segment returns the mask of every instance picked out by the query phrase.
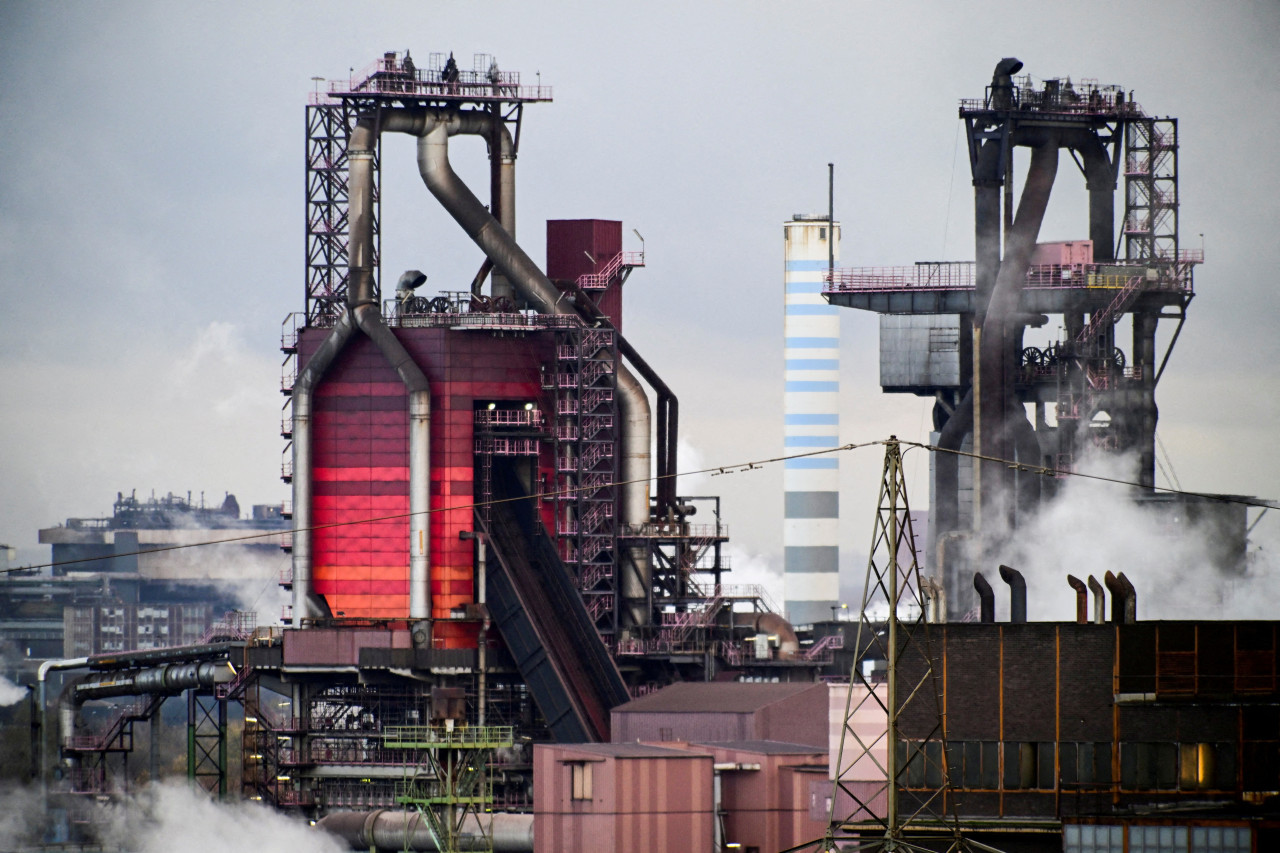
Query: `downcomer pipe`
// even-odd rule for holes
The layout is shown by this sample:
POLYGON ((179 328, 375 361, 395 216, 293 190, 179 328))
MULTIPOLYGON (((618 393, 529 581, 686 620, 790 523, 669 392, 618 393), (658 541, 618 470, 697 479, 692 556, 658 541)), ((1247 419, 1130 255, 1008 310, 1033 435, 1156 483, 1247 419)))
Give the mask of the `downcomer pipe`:
MULTIPOLYGON (((425 121, 418 145, 418 169, 428 189, 515 288, 521 297, 539 313, 579 316, 550 281, 453 171, 448 158, 448 136, 460 133, 485 133, 488 117, 476 112, 439 113, 434 121, 425 121)), ((639 381, 624 365, 617 366, 618 405, 622 428, 620 479, 624 484, 620 497, 620 522, 636 528, 649 522, 651 413, 649 402, 639 381)), ((628 600, 622 615, 633 624, 647 623, 647 598, 650 571, 646 554, 628 554, 624 559, 622 597, 628 600)))
MULTIPOLYGON (((358 327, 368 336, 391 365, 407 388, 409 415, 409 530, 410 541, 409 614, 411 619, 429 619, 431 615, 429 552, 430 492, 430 385, 424 373, 383 321, 373 288, 373 160, 378 131, 371 118, 361 118, 352 133, 348 145, 350 231, 348 297, 350 310, 358 327)), ((412 114, 393 112, 382 117, 381 130, 412 132, 420 121, 412 114)))
POLYGON ((381 310, 374 295, 372 258, 373 152, 380 129, 413 133, 424 117, 396 111, 383 116, 379 127, 368 117, 360 119, 348 142, 350 242, 347 309, 301 372, 293 392, 294 432, 293 458, 294 462, 293 627, 301 627, 304 619, 328 616, 328 608, 312 588, 311 510, 312 498, 312 401, 317 385, 358 329, 368 336, 396 371, 408 389, 410 446, 409 472, 410 512, 410 618, 430 618, 429 536, 428 532, 430 471, 429 447, 430 389, 425 375, 382 321, 381 310))
MULTIPOLYGON (((354 850, 398 850, 435 851, 439 849, 428 824, 420 814, 393 810, 377 810, 369 812, 339 812, 328 815, 317 822, 317 827, 345 842, 354 850)), ((523 853, 534 850, 534 815, 502 812, 487 816, 488 830, 495 853, 523 853)), ((480 819, 476 814, 468 814, 462 821, 459 849, 487 849, 480 819)))

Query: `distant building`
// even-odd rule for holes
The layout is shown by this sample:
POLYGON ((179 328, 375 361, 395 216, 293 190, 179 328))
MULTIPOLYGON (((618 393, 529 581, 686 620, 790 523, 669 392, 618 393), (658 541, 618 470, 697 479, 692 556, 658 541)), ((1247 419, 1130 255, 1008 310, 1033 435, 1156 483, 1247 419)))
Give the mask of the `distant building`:
MULTIPOLYGON (((39 542, 51 546, 52 569, 0 573, 0 656, 5 662, 3 674, 29 681, 41 660, 180 644, 198 641, 217 618, 241 605, 233 586, 251 581, 274 586, 285 558, 280 549, 289 543, 289 521, 281 505, 255 505, 249 518, 241 518, 239 503, 229 493, 217 507, 174 495, 146 498, 118 493, 110 518, 69 518, 64 525, 39 530, 39 542), (220 539, 233 541, 205 546, 220 539)), ((0 559, 11 559, 12 550, 0 545, 0 559)))

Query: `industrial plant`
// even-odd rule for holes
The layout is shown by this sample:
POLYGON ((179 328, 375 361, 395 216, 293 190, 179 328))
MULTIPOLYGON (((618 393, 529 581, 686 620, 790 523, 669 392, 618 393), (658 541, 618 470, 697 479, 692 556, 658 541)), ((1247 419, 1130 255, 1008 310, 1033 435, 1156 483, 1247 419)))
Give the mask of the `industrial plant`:
POLYGON ((624 224, 593 211, 545 223, 545 270, 516 239, 516 163, 528 108, 552 101, 552 90, 478 53, 467 66, 445 52, 417 61, 405 50, 317 87, 305 108, 305 284, 301 309, 283 322, 283 474, 293 500, 242 519, 233 497, 211 511, 180 498, 117 497, 113 519, 76 520, 40 533, 54 549, 50 576, 8 578, 0 594, 38 596, 69 627, 32 654, 31 754, 46 848, 97 844, 96 815, 137 793, 143 743, 149 781, 161 778, 165 700, 186 701, 186 778, 207 796, 276 811, 353 850, 584 851, 984 850, 1029 851, 1261 851, 1280 847, 1280 709, 1276 622, 1141 622, 1141 590, 1122 572, 1061 578, 1062 595, 1078 602, 1074 623, 1028 622, 1025 582, 1006 547, 1093 454, 1127 454, 1139 460, 1131 500, 1166 520, 1171 537, 1195 523, 1215 530, 1212 572, 1242 573, 1250 499, 1155 490, 1156 390, 1193 298, 1193 271, 1205 258, 1178 241, 1178 120, 1147 113, 1128 89, 1087 80, 1030 81, 1017 59, 1002 59, 984 93, 959 103, 975 193, 975 261, 924 261, 905 268, 839 268, 835 213, 794 215, 783 227, 785 314, 784 600, 780 607, 762 586, 734 583, 720 497, 677 493, 680 400, 644 357, 646 342, 624 337, 624 286, 646 268, 645 250, 628 248, 624 224), (839 316, 846 307, 880 314, 881 388, 935 400, 927 515, 909 507, 898 440, 876 442, 886 473, 861 619, 839 619, 839 316), (473 276, 427 291, 428 272, 381 268, 385 135, 413 137, 423 188, 484 256, 473 276), (156 628, 150 607, 217 607, 206 591, 220 564, 186 549, 179 572, 170 549, 224 541, 288 554, 281 624, 201 610, 200 628, 156 628), (1077 241, 1037 242, 1059 162, 1069 157, 1086 177, 1085 232, 1077 241), (485 146, 489 186, 468 187, 449 162, 454 145, 485 146), (999 622, 991 582, 997 571, 1007 585, 1009 622, 999 622), (1015 155, 1030 152, 1020 196, 1014 191, 1015 155), (1176 328, 1163 351, 1155 346, 1162 319, 1176 328))

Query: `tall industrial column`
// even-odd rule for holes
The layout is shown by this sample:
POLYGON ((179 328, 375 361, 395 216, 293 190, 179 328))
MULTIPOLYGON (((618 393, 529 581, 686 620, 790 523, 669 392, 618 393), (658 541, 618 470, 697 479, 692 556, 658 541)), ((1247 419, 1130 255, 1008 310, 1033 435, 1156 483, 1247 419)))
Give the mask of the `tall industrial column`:
MULTIPOLYGON (((839 443, 839 308, 823 299, 824 280, 831 257, 839 258, 839 225, 822 215, 796 215, 784 224, 785 258, 784 352, 785 356, 785 450, 788 455, 836 447, 839 443)), ((784 576, 786 617, 794 624, 808 624, 829 617, 839 599, 838 530, 839 463, 834 454, 786 460, 784 464, 784 576)))

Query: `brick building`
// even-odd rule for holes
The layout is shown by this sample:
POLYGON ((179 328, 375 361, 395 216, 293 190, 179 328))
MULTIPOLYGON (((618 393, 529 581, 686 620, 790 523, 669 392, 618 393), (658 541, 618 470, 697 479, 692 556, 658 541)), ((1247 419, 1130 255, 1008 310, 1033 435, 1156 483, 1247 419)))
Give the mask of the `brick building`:
MULTIPOLYGON (((934 628, 935 669, 946 726, 946 741, 919 739, 935 725, 933 701, 911 703, 904 712, 898 754, 905 767, 901 796, 906 812, 941 788, 944 751, 952 789, 928 809, 937 817, 952 806, 977 838, 1007 850, 1100 851, 1243 851, 1280 849, 1280 693, 1277 689, 1277 622, 1199 622, 1112 624, 1042 623, 1002 624, 951 623, 934 628)), ((905 660, 901 684, 914 684, 921 673, 919 657, 905 660)))

